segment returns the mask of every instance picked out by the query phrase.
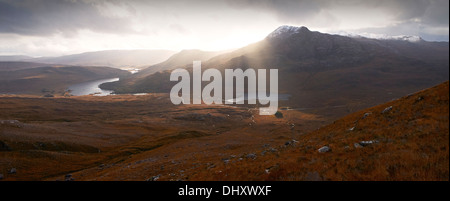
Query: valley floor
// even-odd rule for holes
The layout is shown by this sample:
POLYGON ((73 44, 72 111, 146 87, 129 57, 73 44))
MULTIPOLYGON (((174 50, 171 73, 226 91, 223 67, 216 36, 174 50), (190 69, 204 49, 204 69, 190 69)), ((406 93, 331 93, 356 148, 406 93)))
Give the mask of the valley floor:
POLYGON ((258 116, 259 109, 218 105, 187 105, 173 106, 166 94, 150 94, 141 96, 125 95, 107 96, 103 97, 93 96, 46 98, 27 96, 6 96, 0 97, 1 112, 0 117, 0 174, 3 174, 3 180, 63 180, 68 173, 76 180, 146 180, 156 176, 163 180, 188 180, 198 172, 208 171, 218 164, 224 163, 228 157, 243 158, 250 154, 259 155, 261 151, 272 147, 277 148, 286 142, 298 137, 324 124, 325 118, 296 111, 283 111, 283 119, 272 116, 258 116), (13 168, 17 171, 12 174, 8 173, 13 168))

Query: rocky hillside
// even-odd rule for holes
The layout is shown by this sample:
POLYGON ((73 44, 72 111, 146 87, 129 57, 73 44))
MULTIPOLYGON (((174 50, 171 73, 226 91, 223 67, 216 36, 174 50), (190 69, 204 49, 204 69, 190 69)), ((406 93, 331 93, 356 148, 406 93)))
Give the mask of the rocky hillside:
POLYGON ((262 149, 260 153, 255 153, 253 158, 240 161, 233 159, 209 171, 197 174, 196 179, 227 180, 383 180, 449 180, 449 81, 442 84, 396 100, 351 114, 317 130, 287 142, 282 146, 266 150, 262 149))

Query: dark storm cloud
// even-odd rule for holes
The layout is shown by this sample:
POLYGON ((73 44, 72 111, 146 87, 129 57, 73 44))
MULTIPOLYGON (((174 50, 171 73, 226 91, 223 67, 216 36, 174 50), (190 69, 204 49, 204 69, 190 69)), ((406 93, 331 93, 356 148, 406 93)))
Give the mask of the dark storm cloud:
POLYGON ((362 31, 372 31, 389 35, 406 35, 411 34, 421 36, 429 40, 448 40, 449 14, 449 0, 313 0, 285 0, 281 1, 277 0, 228 0, 229 5, 237 9, 254 9, 274 14, 279 21, 283 23, 291 23, 301 25, 318 25, 314 22, 309 20, 321 15, 322 21, 328 22, 328 25, 337 22, 341 24, 350 25, 354 22, 354 18, 345 18, 346 13, 351 13, 356 14, 362 19, 367 18, 366 13, 376 13, 382 19, 387 19, 384 27, 377 26, 372 28, 370 23, 363 29, 354 27, 362 31))
POLYGON ((106 16, 102 14, 100 8, 102 2, 76 1, 46 0, 9 1, 7 0, 0 0, 0 33, 14 33, 24 35, 36 35, 40 36, 49 35, 55 33, 60 33, 70 36, 80 29, 87 29, 99 32, 125 32, 130 31, 128 20, 124 18, 106 16))
POLYGON ((283 1, 271 0, 228 0, 229 5, 237 9, 253 9, 260 10, 264 12, 269 12, 273 13, 282 21, 299 21, 307 19, 312 17, 318 13, 322 9, 326 6, 328 6, 329 2, 324 0, 287 0, 283 1))
POLYGON ((448 26, 449 20, 449 0, 395 0, 397 1, 381 0, 377 6, 384 8, 395 16, 395 19, 399 21, 405 21, 418 20, 422 23, 431 25, 442 26, 448 26))
MULTIPOLYGON (((235 8, 246 9, 257 9, 268 12, 272 12, 281 20, 287 20, 301 22, 316 15, 321 11, 326 11, 336 7, 348 7, 348 12, 364 12, 364 10, 376 9, 381 9, 393 15, 397 21, 405 21, 417 18, 423 20, 424 23, 429 23, 435 25, 448 25, 449 21, 449 0, 364 0, 281 0, 228 0, 228 3, 235 8)), ((361 15, 362 19, 365 15, 361 15)))

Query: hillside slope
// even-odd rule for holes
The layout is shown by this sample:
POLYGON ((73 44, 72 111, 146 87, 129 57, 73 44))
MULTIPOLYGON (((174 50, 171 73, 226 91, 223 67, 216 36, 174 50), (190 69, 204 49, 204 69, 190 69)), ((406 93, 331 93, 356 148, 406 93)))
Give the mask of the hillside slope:
POLYGON ((299 137, 287 145, 278 147, 279 151, 262 153, 254 160, 234 161, 218 166, 211 170, 196 174, 192 179, 199 180, 342 180, 449 180, 449 81, 442 84, 396 100, 351 114, 308 134, 299 137), (329 147, 329 151, 321 153, 317 150, 325 146, 329 147))
MULTIPOLYGON (((32 68, 49 66, 48 64, 38 63, 29 62, 13 61, 0 61, 0 71, 10 71, 26 69, 32 68)), ((1 73, 5 73, 7 72, 3 72, 1 73)))
POLYGON ((183 50, 173 55, 169 58, 163 62, 147 67, 135 74, 133 74, 117 82, 106 83, 101 85, 102 88, 112 88, 117 93, 132 93, 136 91, 149 92, 168 91, 167 87, 171 85, 167 85, 167 81, 165 76, 167 72, 173 70, 177 68, 184 68, 190 64, 195 60, 206 61, 215 56, 219 55, 222 52, 213 52, 197 50, 183 50), (151 77, 151 80, 147 79, 151 77))
POLYGON ((165 61, 148 67, 136 74, 136 76, 141 77, 149 76, 150 75, 158 71, 173 70, 179 67, 183 67, 187 64, 191 64, 194 60, 206 61, 222 52, 214 52, 197 50, 193 49, 195 50, 183 50, 173 55, 165 61))

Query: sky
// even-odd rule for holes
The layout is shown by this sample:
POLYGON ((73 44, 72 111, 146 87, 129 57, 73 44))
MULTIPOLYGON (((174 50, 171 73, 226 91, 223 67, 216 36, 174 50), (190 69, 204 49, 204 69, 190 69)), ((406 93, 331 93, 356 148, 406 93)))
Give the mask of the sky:
POLYGON ((408 35, 419 36, 428 41, 449 41, 449 0, 443 0, 244 0, 167 0, 163 1, 143 0, 0 0, 0 55, 57 56, 92 51, 115 49, 164 49, 178 51, 185 49, 199 49, 207 51, 218 51, 239 48, 264 39, 270 33, 281 25, 306 26, 311 30, 327 33, 344 33, 377 36, 387 36, 408 35))

